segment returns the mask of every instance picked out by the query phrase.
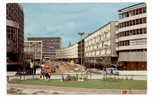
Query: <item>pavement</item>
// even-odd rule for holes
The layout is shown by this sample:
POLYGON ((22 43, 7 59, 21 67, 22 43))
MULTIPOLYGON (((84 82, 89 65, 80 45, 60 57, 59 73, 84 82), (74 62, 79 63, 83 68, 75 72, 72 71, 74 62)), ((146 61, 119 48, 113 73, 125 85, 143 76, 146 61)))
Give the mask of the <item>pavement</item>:
MULTIPOLYGON (((119 94, 123 93, 121 91, 123 90, 117 89, 95 89, 81 88, 65 87, 48 86, 32 85, 16 84, 9 84, 11 83, 7 84, 8 89, 6 90, 8 90, 8 94, 119 94)), ((127 94, 146 94, 146 90, 127 90, 127 94)))

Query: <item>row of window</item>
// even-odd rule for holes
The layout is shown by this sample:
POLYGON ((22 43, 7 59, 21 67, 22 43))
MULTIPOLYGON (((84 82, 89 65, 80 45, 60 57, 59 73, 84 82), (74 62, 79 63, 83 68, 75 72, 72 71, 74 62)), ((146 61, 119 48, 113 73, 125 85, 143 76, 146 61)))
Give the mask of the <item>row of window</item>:
POLYGON ((144 13, 146 13, 146 7, 141 7, 143 8, 133 9, 135 10, 130 10, 130 11, 119 14, 119 19, 120 19, 132 16, 138 15, 144 13))
POLYGON ((104 39, 109 39, 110 38, 110 34, 108 33, 107 35, 105 32, 100 35, 98 35, 92 38, 87 40, 86 43, 91 44, 96 43, 102 41, 104 41, 104 39))
POLYGON ((135 25, 142 24, 146 23, 146 17, 138 19, 137 19, 124 22, 123 22, 119 24, 119 28, 121 28, 135 25))
POLYGON ((110 55, 111 57, 111 50, 100 50, 102 51, 91 52, 84 54, 87 56, 103 56, 108 55, 109 56, 110 55))
POLYGON ((15 8, 10 8, 12 7, 7 6, 7 14, 6 15, 8 20, 12 20, 19 24, 22 28, 24 24, 24 17, 23 12, 22 12, 19 10, 15 8))
POLYGON ((121 37, 128 36, 142 34, 146 34, 147 33, 147 29, 146 28, 143 28, 139 29, 130 30, 122 32, 121 32, 116 36, 121 37))
POLYGON ((7 38, 11 40, 12 40, 15 44, 17 40, 17 36, 16 32, 17 34, 17 29, 15 28, 7 27, 7 38))
POLYGON ((147 41, 147 39, 139 39, 135 40, 130 40, 130 45, 145 45, 147 41))
POLYGON ((136 49, 132 50, 126 50, 120 52, 147 52, 147 49, 136 49))
POLYGON ((127 40, 118 42, 118 46, 122 46, 135 45, 145 45, 147 41, 147 39, 139 39, 137 40, 127 40))
POLYGON ((125 40, 127 41, 122 41, 118 42, 118 46, 126 46, 130 45, 130 44, 129 40, 125 40))
POLYGON ((92 46, 90 46, 86 47, 85 51, 90 51, 94 50, 107 48, 111 48, 110 44, 100 43, 100 44, 92 46))

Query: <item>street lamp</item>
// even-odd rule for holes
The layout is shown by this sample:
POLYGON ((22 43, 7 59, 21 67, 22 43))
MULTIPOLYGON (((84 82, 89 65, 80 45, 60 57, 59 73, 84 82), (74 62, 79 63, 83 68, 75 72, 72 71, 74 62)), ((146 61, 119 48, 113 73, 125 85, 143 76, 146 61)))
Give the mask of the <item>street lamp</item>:
POLYGON ((82 64, 82 35, 86 32, 80 32, 78 33, 81 37, 81 53, 80 51, 81 57, 81 66, 82 64))

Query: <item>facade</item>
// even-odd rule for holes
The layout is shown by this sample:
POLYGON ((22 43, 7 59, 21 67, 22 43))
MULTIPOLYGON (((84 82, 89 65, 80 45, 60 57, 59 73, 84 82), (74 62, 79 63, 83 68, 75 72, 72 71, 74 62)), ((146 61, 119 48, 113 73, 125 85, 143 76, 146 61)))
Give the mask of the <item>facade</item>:
POLYGON ((84 57, 85 59, 84 54, 84 39, 82 39, 82 40, 78 42, 78 63, 81 64, 81 58, 82 60, 82 64, 86 63, 83 61, 85 60, 84 57))
POLYGON ((66 48, 57 49, 56 52, 56 57, 58 60, 62 60, 67 61, 74 60, 75 63, 79 62, 78 61, 78 44, 77 44, 70 46, 66 48))
POLYGON ((24 61, 23 63, 23 53, 24 49, 23 51, 24 45, 23 46, 24 42, 24 15, 23 10, 20 4, 14 3, 8 3, 6 7, 7 8, 6 17, 7 18, 6 21, 6 30, 7 36, 6 34, 7 38, 7 67, 9 67, 9 65, 14 64, 23 65, 24 61))
POLYGON ((116 38, 117 47, 116 49, 118 53, 119 57, 119 59, 118 60, 121 66, 121 69, 128 70, 146 70, 147 64, 147 44, 146 46, 147 38, 147 32, 146 17, 147 19, 146 12, 146 5, 145 3, 141 3, 119 10, 118 30, 116 33, 117 39, 116 38))
POLYGON ((42 47, 42 57, 43 59, 54 60, 56 59, 56 50, 61 48, 61 41, 60 37, 32 37, 27 39, 30 41, 42 41, 43 46, 42 47))
POLYGON ((42 46, 42 41, 31 41, 25 40, 24 43, 24 49, 25 61, 27 59, 37 61, 41 61, 42 59, 42 48, 43 44, 42 46))
POLYGON ((86 66, 97 68, 103 67, 108 64, 111 64, 116 63, 117 58, 116 49, 115 39, 116 25, 116 21, 112 21, 107 24, 103 26, 94 32, 88 35, 84 40, 84 43, 85 47, 84 45, 85 52, 84 50, 85 62, 86 66))

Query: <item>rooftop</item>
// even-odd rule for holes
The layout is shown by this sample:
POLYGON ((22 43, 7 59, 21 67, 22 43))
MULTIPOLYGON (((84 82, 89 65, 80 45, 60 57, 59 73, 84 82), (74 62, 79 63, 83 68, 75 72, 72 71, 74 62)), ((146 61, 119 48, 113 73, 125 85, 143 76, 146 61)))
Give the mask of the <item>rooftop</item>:
POLYGON ((122 12, 120 11, 124 10, 135 7, 141 5, 145 5, 146 3, 144 1, 143 3, 139 3, 126 7, 122 9, 118 10, 118 12, 122 12))

